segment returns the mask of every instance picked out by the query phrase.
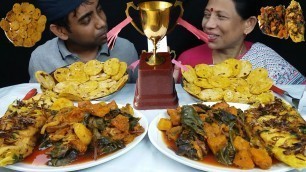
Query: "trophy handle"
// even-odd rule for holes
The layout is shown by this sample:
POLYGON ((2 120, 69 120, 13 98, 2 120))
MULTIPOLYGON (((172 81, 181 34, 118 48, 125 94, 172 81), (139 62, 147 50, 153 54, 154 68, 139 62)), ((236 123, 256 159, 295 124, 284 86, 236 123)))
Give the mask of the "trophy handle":
POLYGON ((184 9, 182 5, 182 2, 180 1, 176 1, 174 5, 174 7, 175 7, 179 6, 180 8, 180 13, 179 17, 182 17, 183 15, 184 9))
POLYGON ((171 50, 170 53, 170 54, 172 58, 172 59, 176 59, 177 56, 175 50, 171 50))
MULTIPOLYGON (((131 7, 138 11, 139 9, 139 7, 136 7, 133 2, 128 2, 127 5, 127 7, 125 11, 126 15, 127 16, 131 17, 129 13, 129 11, 130 7, 131 7)), ((138 27, 134 21, 133 19, 131 22, 131 23, 137 31, 143 35, 145 35, 143 31, 138 27)))
MULTIPOLYGON (((178 6, 180 7, 180 12, 179 17, 182 17, 184 12, 184 9, 181 1, 176 1, 173 6, 174 8, 178 6)), ((171 32, 175 27, 177 23, 178 18, 177 18, 175 23, 169 30, 168 28, 167 34, 171 32)))

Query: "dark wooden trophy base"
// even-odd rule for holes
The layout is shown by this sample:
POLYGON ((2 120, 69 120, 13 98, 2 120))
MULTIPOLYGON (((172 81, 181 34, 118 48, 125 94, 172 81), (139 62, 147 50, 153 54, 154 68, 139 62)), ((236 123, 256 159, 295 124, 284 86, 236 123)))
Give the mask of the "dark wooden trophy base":
POLYGON ((159 65, 155 66, 151 66, 146 63, 146 59, 152 55, 152 53, 142 53, 140 57, 139 67, 138 74, 138 79, 136 85, 135 95, 134 100, 134 108, 139 110, 154 109, 165 109, 176 108, 178 105, 178 99, 173 78, 173 66, 171 62, 171 58, 170 54, 165 52, 166 53, 157 53, 165 58, 165 62, 159 65))

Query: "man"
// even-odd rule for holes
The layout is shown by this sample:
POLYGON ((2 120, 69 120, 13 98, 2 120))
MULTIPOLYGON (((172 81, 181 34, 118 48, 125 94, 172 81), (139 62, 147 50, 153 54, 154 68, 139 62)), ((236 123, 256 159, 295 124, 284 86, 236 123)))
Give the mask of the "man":
MULTIPOLYGON (((35 71, 42 70, 49 73, 60 67, 66 66, 75 62, 78 61, 86 62, 93 59, 96 59, 100 61, 105 61, 113 57, 117 58, 121 61, 125 61, 129 65, 138 59, 138 54, 133 44, 127 40, 122 38, 117 38, 115 46, 110 50, 107 45, 107 35, 108 29, 106 17, 101 5, 101 0, 37 0, 38 7, 42 10, 42 14, 46 15, 47 20, 50 24, 50 31, 58 37, 51 39, 33 51, 29 64, 30 82, 36 82, 35 71)), ((135 82, 138 71, 130 72, 130 82, 135 82)))

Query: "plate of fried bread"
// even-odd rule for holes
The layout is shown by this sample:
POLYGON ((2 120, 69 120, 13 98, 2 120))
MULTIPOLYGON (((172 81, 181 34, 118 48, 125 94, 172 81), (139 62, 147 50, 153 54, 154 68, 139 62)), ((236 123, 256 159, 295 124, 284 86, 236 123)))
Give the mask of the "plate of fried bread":
POLYGON ((27 47, 31 47, 35 45, 41 39, 42 33, 45 29, 47 19, 45 15, 42 15, 40 9, 36 8, 33 4, 26 2, 20 3, 15 3, 12 8, 0 22, 0 26, 4 31, 6 36, 9 40, 11 42, 16 46, 27 47))
POLYGON ((194 67, 187 65, 188 70, 182 71, 182 86, 184 90, 194 97, 201 101, 207 102, 218 101, 223 101, 241 103, 260 103, 265 104, 274 101, 274 96, 270 89, 273 84, 273 80, 268 77, 268 72, 265 68, 260 68, 252 69, 252 65, 249 61, 243 60, 239 60, 232 58, 215 65, 198 64, 194 67))
POLYGON ((306 169, 305 141, 304 141, 306 133, 305 129, 306 125, 305 121, 296 110, 280 99, 276 98, 275 101, 265 105, 250 106, 249 104, 220 102, 201 102, 193 104, 183 105, 175 109, 168 109, 154 118, 149 127, 148 136, 153 145, 161 152, 170 158, 183 164, 204 171, 231 171, 235 172, 246 171, 262 171, 283 172, 295 169, 306 169))
POLYGON ((148 123, 145 117, 138 111, 133 109, 130 104, 122 105, 118 104, 114 101, 107 102, 93 101, 82 101, 77 104, 65 98, 55 98, 41 93, 28 100, 17 100, 10 104, 5 113, 0 119, 1 126, 0 145, 0 165, 6 168, 21 171, 74 171, 94 166, 109 161, 126 153, 137 145, 145 137, 148 127, 148 123))
POLYGON ((97 60, 91 60, 86 63, 80 62, 76 62, 71 64, 71 65, 59 68, 49 74, 44 71, 37 71, 35 74, 36 80, 41 84, 41 88, 44 93, 49 94, 56 97, 64 97, 74 101, 91 100, 96 100, 105 101, 110 99, 118 93, 125 85, 128 82, 129 76, 127 72, 127 66, 126 62, 119 61, 119 58, 112 58, 104 62, 101 62, 97 60))

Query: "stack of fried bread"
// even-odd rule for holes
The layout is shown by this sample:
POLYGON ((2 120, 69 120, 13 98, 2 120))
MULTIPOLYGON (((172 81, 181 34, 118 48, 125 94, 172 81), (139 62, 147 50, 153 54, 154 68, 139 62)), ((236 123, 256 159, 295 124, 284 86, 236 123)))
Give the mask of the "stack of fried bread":
POLYGON ((0 22, 0 26, 4 31, 7 37, 15 46, 30 47, 34 46, 36 42, 40 41, 42 33, 45 29, 46 22, 47 20, 46 16, 42 15, 40 9, 36 8, 35 7, 34 5, 27 2, 22 2, 21 4, 17 3, 13 4, 13 9, 7 13, 6 17, 1 20, 0 22))
POLYGON ((183 88, 189 93, 199 99, 205 101, 219 101, 223 100, 228 102, 251 103, 257 102, 265 104, 270 102, 274 100, 274 96, 270 89, 273 84, 273 80, 268 77, 268 71, 263 68, 257 68, 252 71, 252 66, 250 62, 243 60, 232 59, 228 59, 223 62, 216 65, 212 66, 205 64, 198 64, 193 68, 190 66, 186 65, 188 69, 187 71, 182 71, 183 79, 183 88))
POLYGON ((128 79, 127 68, 127 63, 119 61, 120 60, 116 58, 112 58, 104 62, 101 62, 97 60, 91 60, 86 63, 80 62, 76 62, 67 67, 57 68, 53 73, 49 74, 43 71, 37 71, 35 74, 37 80, 41 85, 42 90, 47 94, 51 94, 58 97, 64 97, 71 100, 77 101, 88 100, 92 100, 104 97, 111 94, 115 92, 121 88, 127 83, 128 79))

